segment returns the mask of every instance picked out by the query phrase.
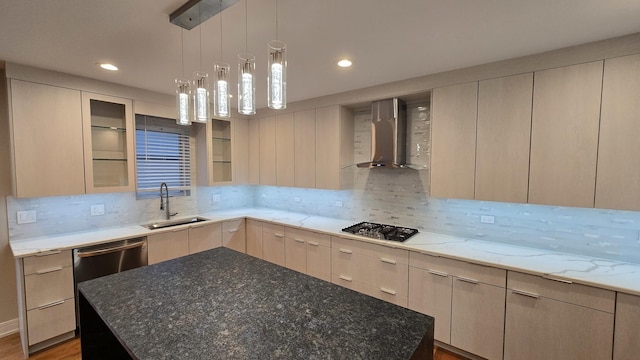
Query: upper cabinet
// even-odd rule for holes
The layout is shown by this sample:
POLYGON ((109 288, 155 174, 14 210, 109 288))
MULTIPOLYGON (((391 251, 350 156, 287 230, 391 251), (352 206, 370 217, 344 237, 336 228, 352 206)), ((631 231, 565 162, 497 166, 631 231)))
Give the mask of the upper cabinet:
POLYGON ((640 91, 640 55, 634 55, 605 60, 598 156, 598 164, 596 184, 595 207, 640 211, 640 167, 638 161, 640 150, 640 105, 637 98, 640 91))
POLYGON ((256 185, 260 184, 260 119, 253 119, 248 121, 248 183, 252 185, 256 185))
POLYGON ((259 119, 259 185, 277 185, 277 177, 276 173, 277 169, 276 160, 276 118, 275 115, 259 119))
POLYGON ((431 159, 432 165, 430 196, 438 197, 470 199, 474 198, 474 185, 476 145, 476 125, 478 105, 478 82, 464 84, 434 89, 432 93, 432 155, 431 159))
POLYGON ((233 118, 228 120, 218 119, 213 119, 205 124, 193 124, 196 139, 198 180, 198 184, 202 186, 233 184, 245 184, 248 180, 248 146, 247 142, 248 132, 248 124, 246 119, 233 118))
POLYGON ((582 64, 536 72, 533 100, 530 166, 529 195, 528 202, 538 204, 586 207, 594 207, 594 199, 601 95, 602 87, 603 61, 582 64))
POLYGON ((87 193, 98 193, 124 191, 131 191, 135 190, 134 131, 132 104, 132 100, 97 94, 82 92, 82 108, 84 143, 84 175, 87 193))
POLYGON ((277 186, 294 187, 294 114, 290 113, 288 114, 276 115, 276 182, 277 186))
POLYGON ((475 199, 522 203, 527 203, 532 98, 533 84, 533 73, 517 75, 482 81, 479 81, 477 132, 477 143, 475 173, 475 199))
POLYGON ((316 111, 314 109, 294 113, 294 181, 296 187, 311 188, 315 188, 316 174, 315 160, 316 154, 316 111))
POLYGON ((353 185, 353 172, 345 168, 353 164, 354 121, 352 112, 345 108, 337 105, 316 109, 316 119, 315 123, 316 127, 315 142, 316 146, 315 157, 316 188, 323 189, 330 189, 335 190, 348 188, 353 185))
POLYGON ((11 131, 14 195, 18 197, 36 197, 68 195, 85 193, 85 180, 83 150, 82 115, 81 106, 82 100, 80 91, 12 79, 10 79, 10 90, 11 131))

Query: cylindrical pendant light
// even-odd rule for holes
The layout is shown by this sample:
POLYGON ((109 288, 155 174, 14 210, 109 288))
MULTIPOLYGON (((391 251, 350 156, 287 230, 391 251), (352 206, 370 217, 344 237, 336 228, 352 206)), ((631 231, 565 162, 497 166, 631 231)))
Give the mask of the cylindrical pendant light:
POLYGON ((214 87, 214 116, 222 118, 227 118, 231 116, 229 98, 229 74, 230 68, 229 64, 223 63, 215 63, 215 73, 216 75, 214 87))
POLYGON ((193 122, 205 123, 209 121, 210 115, 210 100, 208 82, 208 74, 201 72, 194 72, 194 84, 195 90, 193 96, 194 111, 194 115, 193 122))
POLYGON ((175 79, 176 87, 176 107, 177 111, 176 122, 179 125, 191 125, 190 112, 191 95, 190 92, 190 81, 183 79, 175 79))
POLYGON ((238 112, 245 115, 252 115, 256 113, 255 96, 255 56, 245 53, 238 55, 238 112))
POLYGON ((287 71, 286 48, 286 44, 281 41, 275 40, 268 43, 269 54, 268 59, 268 107, 272 109, 285 109, 287 105, 286 96, 286 79, 287 71))

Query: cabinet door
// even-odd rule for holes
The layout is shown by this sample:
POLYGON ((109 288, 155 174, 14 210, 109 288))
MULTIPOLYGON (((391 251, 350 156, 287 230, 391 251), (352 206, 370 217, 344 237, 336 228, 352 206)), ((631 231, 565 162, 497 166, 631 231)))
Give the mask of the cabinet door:
POLYGON ((638 332, 638 324, 640 324, 640 297, 622 293, 618 293, 617 298, 615 318, 615 326, 614 351, 613 360, 633 360, 637 358, 640 353, 640 332, 638 332))
POLYGON ((233 168, 234 162, 233 155, 233 144, 234 140, 232 136, 233 132, 234 122, 227 120, 213 119, 206 125, 211 127, 211 154, 209 154, 210 168, 211 170, 209 182, 210 185, 229 183, 233 181, 233 168))
POLYGON ((281 266, 285 266, 285 245, 284 228, 278 225, 263 223, 263 259, 281 266))
POLYGON ((294 187, 294 121, 293 114, 276 115, 276 182, 277 186, 294 187))
POLYGON ((529 194, 528 203, 568 206, 594 207, 595 183, 603 67, 603 61, 589 63, 542 71, 535 73, 531 143, 529 194))
POLYGON ((243 219, 238 219, 236 220, 224 221, 222 225, 223 239, 222 238, 223 246, 243 253, 247 252, 246 251, 246 243, 245 220, 243 219))
POLYGON ((306 245, 305 240, 295 237, 285 236, 285 266, 293 270, 303 273, 307 273, 307 262, 306 245))
POLYGON ((532 98, 533 84, 533 73, 518 75, 488 80, 479 82, 478 101, 477 141, 475 179, 475 199, 508 202, 527 203, 532 98))
POLYGON ((307 274, 314 277, 331 282, 331 248, 327 246, 324 246, 315 241, 309 240, 306 245, 307 270, 307 274))
POLYGON ((464 84, 434 89, 432 95, 432 157, 431 188, 430 195, 436 197, 474 199, 476 135, 478 82, 464 84))
POLYGON ((640 152, 640 103, 636 97, 640 91, 640 55, 633 55, 605 60, 599 140, 596 187, 595 207, 628 210, 640 211, 640 168, 637 156, 640 152))
POLYGON ((502 359, 504 326, 505 288, 481 283, 474 280, 453 277, 453 287, 451 317, 451 345, 488 359, 502 359))
POLYGON ((573 359, 611 359, 612 351, 614 316, 613 314, 543 297, 528 296, 512 290, 507 290, 504 355, 504 360, 573 359))
POLYGON ((84 164, 86 188, 86 193, 99 193, 123 191, 131 191, 135 190, 134 147, 134 135, 135 130, 132 100, 97 94, 82 92, 83 127, 84 131, 84 164))
POLYGON ((294 138, 294 181, 296 187, 311 188, 315 188, 316 174, 316 115, 315 108, 311 110, 303 111, 294 113, 294 129, 295 133, 294 138))
POLYGON ((79 91, 11 79, 11 110, 12 116, 11 127, 14 174, 14 196, 19 197, 39 197, 84 194, 85 190, 82 124, 81 95, 79 91))
POLYGON ((223 246, 222 245, 222 223, 216 223, 212 224, 194 225, 189 228, 189 253, 191 254, 223 246))
POLYGON ((259 121, 260 126, 259 135, 259 147, 260 151, 259 156, 260 161, 259 170, 259 181, 260 185, 277 185, 276 171, 276 123, 275 116, 268 117, 262 118, 259 121))
POLYGON ((439 341, 450 344, 451 301, 452 297, 452 277, 447 273, 442 271, 421 269, 413 267, 409 267, 409 285, 408 308, 421 313, 426 314, 435 318, 434 338, 439 341))
POLYGON ((154 234, 147 236, 148 256, 148 263, 149 265, 184 256, 189 255, 189 233, 188 229, 184 229, 180 230, 174 230, 158 234, 154 234))
POLYGON ((353 173, 342 168, 353 164, 353 130, 354 124, 352 116, 348 110, 339 106, 330 106, 316 109, 316 143, 315 160, 316 188, 337 190, 347 188, 353 184, 353 173))
POLYGON ((263 259, 263 249, 262 226, 262 222, 250 219, 246 219, 246 254, 259 258, 263 259))
POLYGON ((260 184, 260 120, 258 119, 248 120, 248 152, 249 169, 248 180, 249 184, 254 185, 260 184))
POLYGON ((233 165, 233 184, 249 184, 249 129, 248 120, 235 118, 233 120, 233 165))

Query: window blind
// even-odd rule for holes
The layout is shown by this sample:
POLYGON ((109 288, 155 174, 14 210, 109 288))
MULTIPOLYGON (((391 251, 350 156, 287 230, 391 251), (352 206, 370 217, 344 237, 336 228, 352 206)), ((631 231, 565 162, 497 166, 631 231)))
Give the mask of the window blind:
POLYGON ((190 128, 177 125, 174 120, 157 117, 136 114, 136 155, 137 177, 137 190, 139 195, 144 195, 145 193, 158 192, 161 183, 166 182, 173 195, 187 194, 191 184, 190 137, 190 128))

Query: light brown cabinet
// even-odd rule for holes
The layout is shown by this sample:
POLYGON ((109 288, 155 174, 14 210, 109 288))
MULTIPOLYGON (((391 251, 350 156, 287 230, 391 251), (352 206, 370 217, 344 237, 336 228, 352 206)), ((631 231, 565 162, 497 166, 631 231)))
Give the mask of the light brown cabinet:
POLYGON ((434 89, 432 93, 432 101, 431 105, 432 119, 431 187, 429 196, 451 198, 474 199, 475 170, 476 154, 476 127, 478 104, 478 82, 464 84, 434 89))
POLYGON ((82 99, 80 91, 12 79, 10 79, 10 103, 11 113, 10 132, 12 145, 11 150, 13 173, 13 194, 17 197, 38 197, 85 194, 85 186, 82 123, 82 99))
POLYGON ((252 185, 256 185, 260 184, 260 119, 253 119, 248 121, 248 183, 252 185))
POLYGON ((595 202, 595 207, 625 210, 640 210, 640 168, 637 156, 640 152, 640 117, 640 103, 636 97, 640 91, 640 55, 632 55, 623 57, 605 60, 602 96, 602 106, 599 139, 595 202))
POLYGON ((229 120, 213 119, 205 124, 193 124, 196 141, 197 179, 198 185, 209 186, 231 184, 242 184, 247 182, 248 172, 248 161, 246 137, 248 136, 246 120, 233 118, 229 120))
POLYGON ((263 223, 262 226, 263 230, 262 234, 263 250, 263 259, 265 260, 281 266, 285 266, 285 249, 284 226, 270 223, 263 223))
POLYGON ((295 182, 294 181, 294 119, 293 114, 276 115, 276 185, 279 186, 293 187, 295 182))
POLYGON ((541 277, 509 271, 506 307, 504 360, 519 359, 610 359, 613 351, 615 292, 581 285, 547 279, 541 277))
POLYGON ((135 179, 134 143, 135 131, 132 100, 99 94, 82 92, 83 133, 84 153, 84 174, 86 186, 86 193, 98 193, 132 191, 136 188, 135 179))
POLYGON ((408 307, 413 310, 433 316, 435 320, 434 339, 489 359, 502 359, 506 271, 499 269, 414 252, 410 252, 408 307))
POLYGON ((640 324, 640 297, 622 293, 618 293, 616 303, 615 326, 614 349, 613 360, 633 360, 637 358, 640 353, 640 332, 638 332, 638 324, 640 324))
POLYGON ((233 120, 233 133, 232 146, 233 152, 232 157, 233 161, 232 166, 232 178, 234 184, 248 184, 249 182, 249 121, 245 119, 235 118, 233 120))
POLYGON ((340 106, 330 106, 316 109, 315 166, 315 187, 319 189, 331 189, 336 190, 348 188, 353 185, 353 171, 344 168, 353 164, 353 150, 354 128, 353 113, 349 110, 340 106))
POLYGON ((294 182, 295 187, 310 188, 316 188, 316 182, 316 111, 314 109, 294 113, 294 182))
POLYGON ((189 227, 188 232, 189 254, 192 254, 208 250, 222 246, 222 223, 204 223, 206 224, 193 225, 189 227))
POLYGON ((600 110, 602 86, 603 61, 582 64, 536 72, 533 99, 529 188, 528 203, 566 206, 593 207, 594 203, 600 110))
POLYGON ((528 190, 530 137, 533 82, 533 73, 512 76, 479 81, 478 101, 477 138, 475 172, 475 199, 507 202, 526 203, 528 190))
POLYGON ((256 220, 250 219, 246 219, 246 254, 262 259, 263 255, 262 222, 256 220))
POLYGON ((188 255, 189 253, 189 228, 181 228, 147 236, 148 256, 148 264, 150 265, 188 255))
POLYGON ((285 229, 285 267, 331 282, 331 243, 330 236, 306 230, 287 227, 285 229))
POLYGON ((245 220, 244 218, 240 219, 230 220, 222 222, 222 242, 223 246, 237 251, 239 252, 246 253, 246 243, 245 220))
POLYGON ((259 185, 277 185, 276 143, 276 116, 270 116, 259 119, 259 185))

